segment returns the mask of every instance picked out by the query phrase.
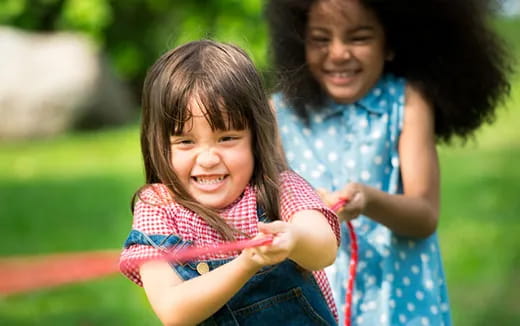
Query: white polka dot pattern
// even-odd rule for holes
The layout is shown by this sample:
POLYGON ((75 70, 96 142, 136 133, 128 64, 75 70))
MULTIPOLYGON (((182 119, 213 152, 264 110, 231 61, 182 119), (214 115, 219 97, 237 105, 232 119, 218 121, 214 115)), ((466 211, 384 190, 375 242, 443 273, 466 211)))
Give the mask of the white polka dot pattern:
MULTIPOLYGON (((343 105, 329 99, 319 111, 319 119, 310 119, 306 126, 288 106, 281 94, 275 94, 273 98, 280 126, 284 132, 282 140, 290 166, 305 178, 316 188, 324 188, 333 191, 340 189, 350 182, 361 182, 389 193, 402 193, 402 185, 400 177, 400 162, 397 147, 404 114, 404 97, 405 81, 389 75, 381 79, 365 97, 353 104, 343 105)), ((360 216, 352 222, 358 237, 359 255, 352 308, 353 324, 358 326, 373 325, 451 325, 448 298, 436 235, 420 240, 396 236, 386 227, 364 216, 360 216)), ((346 225, 342 224, 342 243, 334 266, 326 268, 338 307, 343 310, 350 255, 350 245, 346 225)))

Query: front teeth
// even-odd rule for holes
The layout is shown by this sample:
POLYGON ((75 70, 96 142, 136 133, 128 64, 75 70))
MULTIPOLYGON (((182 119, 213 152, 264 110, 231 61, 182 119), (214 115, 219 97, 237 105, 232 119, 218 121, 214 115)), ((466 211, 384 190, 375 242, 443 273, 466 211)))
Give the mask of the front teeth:
POLYGON ((356 73, 352 72, 331 72, 330 75, 334 76, 332 77, 337 77, 344 78, 353 76, 356 73))
POLYGON ((221 182, 224 178, 224 176, 219 176, 221 177, 213 178, 209 178, 197 177, 195 178, 197 183, 206 185, 209 184, 215 184, 221 182))

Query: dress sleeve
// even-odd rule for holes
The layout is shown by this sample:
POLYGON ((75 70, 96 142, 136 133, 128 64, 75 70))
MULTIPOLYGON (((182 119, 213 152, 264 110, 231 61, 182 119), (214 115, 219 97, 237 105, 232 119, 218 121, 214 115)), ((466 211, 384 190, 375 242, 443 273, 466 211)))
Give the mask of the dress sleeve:
MULTIPOLYGON (((159 191, 153 187, 143 190, 135 205, 134 209, 132 229, 136 230, 148 235, 166 235, 177 234, 177 229, 174 219, 170 210, 169 205, 165 205, 165 201, 160 188, 159 191)), ((133 244, 123 250, 121 254, 119 264, 121 273, 138 285, 142 287, 142 283, 139 271, 140 265, 144 260, 158 258, 164 254, 161 250, 149 245, 133 244)))
POLYGON ((287 171, 281 174, 281 198, 280 202, 281 210, 281 220, 288 221, 296 212, 304 210, 316 210, 324 215, 336 236, 338 245, 340 244, 340 231, 339 220, 336 214, 321 201, 321 200, 310 184, 297 174, 291 171, 287 171))

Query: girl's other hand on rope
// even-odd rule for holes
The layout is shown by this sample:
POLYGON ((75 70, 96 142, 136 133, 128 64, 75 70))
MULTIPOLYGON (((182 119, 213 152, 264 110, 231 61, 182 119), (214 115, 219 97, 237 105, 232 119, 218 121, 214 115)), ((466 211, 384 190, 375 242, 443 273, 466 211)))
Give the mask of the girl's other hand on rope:
POLYGON ((342 206, 336 212, 341 221, 348 222, 358 217, 366 209, 367 201, 363 185, 359 183, 349 183, 341 190, 333 192, 329 192, 323 188, 317 189, 317 192, 324 203, 329 207, 333 207, 338 201, 346 201, 346 203, 342 206))
POLYGON ((259 233, 253 239, 263 238, 267 235, 273 235, 273 240, 271 244, 243 250, 242 254, 259 267, 277 264, 289 257, 296 244, 296 237, 295 233, 292 229, 291 224, 283 221, 277 221, 269 223, 258 222, 259 233))

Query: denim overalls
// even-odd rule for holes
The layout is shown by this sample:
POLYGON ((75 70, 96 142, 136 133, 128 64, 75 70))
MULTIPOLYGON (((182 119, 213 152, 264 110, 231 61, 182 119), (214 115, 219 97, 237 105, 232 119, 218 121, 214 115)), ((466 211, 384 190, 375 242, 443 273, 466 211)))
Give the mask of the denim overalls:
MULTIPOLYGON (((218 311, 199 325, 206 326, 218 325, 223 326, 231 326, 242 325, 251 326, 268 325, 272 326, 285 325, 303 326, 308 325, 338 325, 330 310, 319 287, 311 273, 302 269, 290 260, 286 260, 278 264, 264 267, 258 272, 218 311)), ((136 230, 132 230, 124 245, 125 249, 134 244, 151 245, 163 251, 173 248, 180 248, 192 245, 190 241, 184 241, 176 235, 147 235, 136 230)), ((183 264, 169 263, 181 278, 187 280, 198 276, 230 261, 231 259, 224 260, 194 261, 183 264)))

